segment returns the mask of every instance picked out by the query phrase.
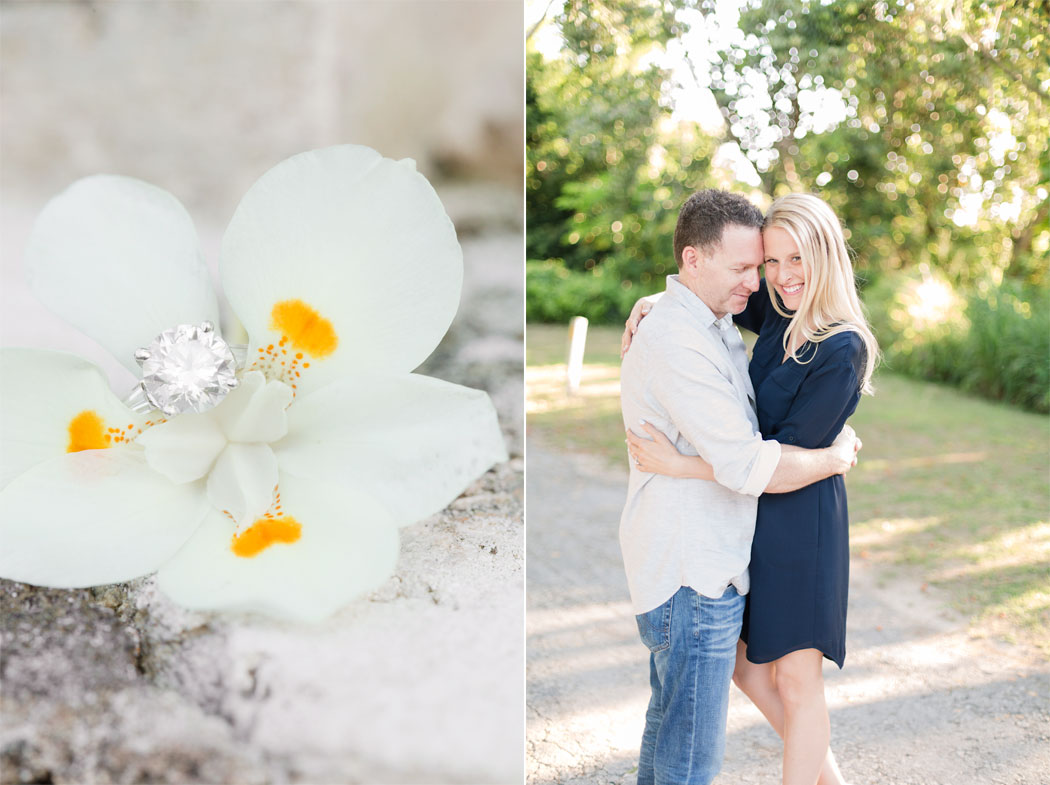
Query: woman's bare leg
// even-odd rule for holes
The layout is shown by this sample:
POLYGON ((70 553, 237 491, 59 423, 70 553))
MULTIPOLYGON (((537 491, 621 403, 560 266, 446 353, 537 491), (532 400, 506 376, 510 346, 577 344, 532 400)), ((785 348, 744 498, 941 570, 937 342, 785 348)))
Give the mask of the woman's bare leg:
MULTIPOLYGON (((776 669, 773 663, 755 664, 746 660, 746 644, 738 640, 736 664, 734 674, 734 682, 748 697, 763 714, 780 737, 784 738, 784 706, 776 687, 775 675, 776 669)), ((817 785, 846 785, 833 754, 829 748, 825 757, 817 785)))
POLYGON ((775 668, 775 681, 784 709, 784 744, 783 785, 816 785, 829 748, 830 725, 824 693, 822 674, 823 653, 815 649, 804 649, 792 652, 777 660, 775 668))
POLYGON ((774 663, 755 664, 746 659, 746 645, 741 639, 737 644, 737 653, 733 678, 734 683, 741 689, 767 719, 777 734, 783 738, 784 726, 784 711, 782 702, 776 688, 774 663))

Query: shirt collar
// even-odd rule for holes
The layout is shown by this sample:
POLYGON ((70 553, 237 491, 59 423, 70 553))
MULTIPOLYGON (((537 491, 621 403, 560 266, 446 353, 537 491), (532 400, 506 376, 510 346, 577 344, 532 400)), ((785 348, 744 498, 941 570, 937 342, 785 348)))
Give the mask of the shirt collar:
POLYGON ((721 318, 716 318, 710 308, 691 290, 681 282, 677 274, 667 275, 666 295, 683 304, 692 315, 697 318, 704 327, 716 326, 720 330, 726 330, 733 326, 732 315, 727 313, 721 318))

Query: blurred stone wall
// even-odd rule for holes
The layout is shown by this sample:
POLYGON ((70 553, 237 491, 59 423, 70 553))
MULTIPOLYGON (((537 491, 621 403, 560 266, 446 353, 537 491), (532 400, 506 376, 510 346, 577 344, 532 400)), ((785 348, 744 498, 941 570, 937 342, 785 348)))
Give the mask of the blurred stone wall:
POLYGON ((87 174, 108 170, 164 184, 190 208, 217 208, 224 221, 250 183, 275 162, 302 150, 348 142, 370 145, 392 158, 413 157, 430 179, 466 178, 498 182, 520 190, 523 164, 523 51, 520 4, 512 0, 404 0, 392 2, 284 2, 237 0, 135 2, 4 2, 0 29, 3 123, 0 138, 2 188, 46 195, 87 174))

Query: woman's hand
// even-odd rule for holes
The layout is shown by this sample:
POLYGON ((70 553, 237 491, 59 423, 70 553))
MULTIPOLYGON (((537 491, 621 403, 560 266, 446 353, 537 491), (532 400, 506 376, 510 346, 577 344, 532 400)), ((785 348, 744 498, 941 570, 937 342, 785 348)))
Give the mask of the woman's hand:
POLYGON ((862 447, 862 442, 850 425, 846 424, 835 439, 831 446, 832 451, 841 462, 841 469, 838 473, 845 474, 856 465, 859 451, 862 447))
POLYGON ((627 440, 630 456, 639 471, 683 478, 692 478, 710 480, 714 479, 712 468, 700 456, 687 456, 680 453, 665 435, 651 424, 643 422, 641 427, 651 436, 652 440, 645 439, 634 434, 631 430, 627 430, 627 440))
POLYGON ((633 307, 629 317, 625 323, 626 327, 621 342, 621 361, 626 354, 631 344, 634 335, 638 328, 639 323, 651 309, 653 305, 659 298, 659 294, 645 297, 638 300, 633 307))

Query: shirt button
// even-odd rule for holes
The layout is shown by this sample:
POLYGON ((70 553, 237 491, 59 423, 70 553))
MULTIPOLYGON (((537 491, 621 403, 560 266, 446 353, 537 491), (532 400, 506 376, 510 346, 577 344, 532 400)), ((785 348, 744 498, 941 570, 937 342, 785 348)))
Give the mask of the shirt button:
POLYGON ((794 443, 796 440, 794 436, 790 436, 789 435, 788 440, 790 443, 794 443))

